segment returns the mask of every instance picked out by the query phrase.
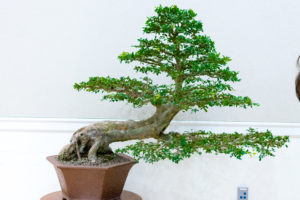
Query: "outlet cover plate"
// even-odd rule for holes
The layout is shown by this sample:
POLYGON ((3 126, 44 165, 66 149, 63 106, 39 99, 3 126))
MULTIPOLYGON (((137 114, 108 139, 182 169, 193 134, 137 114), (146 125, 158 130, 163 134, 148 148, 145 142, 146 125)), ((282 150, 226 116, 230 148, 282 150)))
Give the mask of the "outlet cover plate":
POLYGON ((249 200, 248 196, 249 196, 248 192, 248 188, 246 187, 238 187, 238 193, 237 200, 249 200))

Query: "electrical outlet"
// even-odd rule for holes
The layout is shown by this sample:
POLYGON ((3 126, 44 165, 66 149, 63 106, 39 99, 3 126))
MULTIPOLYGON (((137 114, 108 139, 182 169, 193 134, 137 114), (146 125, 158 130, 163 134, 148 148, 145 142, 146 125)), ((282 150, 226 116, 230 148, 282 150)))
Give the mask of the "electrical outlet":
POLYGON ((238 193, 237 200, 250 200, 248 199, 249 195, 248 192, 248 188, 246 187, 238 187, 238 193))

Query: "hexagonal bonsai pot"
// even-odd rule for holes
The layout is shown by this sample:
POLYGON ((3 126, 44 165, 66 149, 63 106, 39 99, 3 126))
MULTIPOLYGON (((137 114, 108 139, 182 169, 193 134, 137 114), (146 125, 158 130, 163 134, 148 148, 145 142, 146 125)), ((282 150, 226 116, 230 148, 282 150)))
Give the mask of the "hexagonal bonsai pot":
MULTIPOLYGON (((128 161, 103 167, 93 166, 69 165, 63 164, 57 160, 57 156, 51 156, 46 158, 54 165, 60 184, 62 191, 62 198, 68 200, 119 200, 129 171, 134 164, 136 164, 135 160, 127 156, 128 161)), ((138 199, 137 197, 134 198, 138 199)))

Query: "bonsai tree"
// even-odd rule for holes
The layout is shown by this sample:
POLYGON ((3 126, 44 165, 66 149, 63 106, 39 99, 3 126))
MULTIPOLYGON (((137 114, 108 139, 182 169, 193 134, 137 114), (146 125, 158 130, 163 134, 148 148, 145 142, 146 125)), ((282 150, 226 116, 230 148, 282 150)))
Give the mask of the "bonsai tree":
POLYGON ((144 74, 142 78, 138 79, 127 76, 118 78, 106 77, 90 77, 87 82, 76 83, 73 87, 79 91, 83 90, 95 93, 105 93, 102 98, 112 102, 125 101, 138 108, 150 104, 157 109, 151 117, 137 121, 130 120, 126 121, 108 121, 100 122, 81 128, 74 133, 69 144, 64 147, 59 154, 59 159, 64 161, 80 159, 86 157, 91 161, 95 161, 99 156, 113 153, 109 144, 116 142, 132 140, 138 140, 136 143, 117 150, 115 152, 129 153, 137 160, 142 159, 150 163, 165 159, 169 159, 176 163, 196 153, 217 153, 228 154, 239 159, 244 155, 258 154, 260 160, 266 156, 274 156, 275 149, 286 145, 289 139, 287 136, 274 137, 270 131, 262 132, 250 128, 246 134, 236 133, 224 133, 218 134, 202 131, 180 133, 174 132, 164 132, 174 117, 181 111, 207 111, 209 107, 219 106, 240 107, 245 108, 259 105, 247 97, 235 96, 230 93, 233 89, 230 82, 239 82, 238 72, 230 70, 227 64, 231 58, 222 55, 216 51, 213 41, 203 31, 202 23, 196 19, 196 13, 192 10, 181 9, 176 6, 167 7, 159 6, 155 9, 156 15, 148 18, 143 31, 148 37, 138 39, 138 44, 134 46, 137 50, 133 52, 124 52, 118 57, 121 63, 136 63, 134 71, 144 74), (169 84, 156 84, 148 75, 168 76, 173 81, 169 84), (145 141, 148 137, 155 139, 145 141))

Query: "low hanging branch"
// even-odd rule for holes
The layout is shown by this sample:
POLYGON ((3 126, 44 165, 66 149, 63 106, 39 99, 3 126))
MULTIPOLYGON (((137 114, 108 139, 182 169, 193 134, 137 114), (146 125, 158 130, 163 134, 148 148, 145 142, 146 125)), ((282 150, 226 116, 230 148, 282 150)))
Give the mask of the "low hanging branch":
POLYGON ((76 83, 73 87, 79 91, 83 90, 95 93, 104 93, 103 99, 111 101, 124 101, 131 104, 135 107, 140 107, 150 104, 156 108, 155 113, 147 119, 139 121, 110 121, 100 122, 81 128, 74 133, 69 144, 62 149, 59 155, 60 160, 74 160, 86 157, 93 162, 100 156, 113 153, 109 146, 111 143, 132 140, 139 140, 137 143, 118 150, 116 152, 130 153, 138 160, 142 159, 150 163, 165 159, 169 159, 176 163, 196 153, 217 153, 228 154, 239 159, 244 155, 257 153, 260 159, 266 156, 274 156, 275 149, 286 145, 289 139, 288 137, 273 136, 270 131, 260 132, 250 129, 247 134, 236 133, 230 134, 226 133, 218 134, 201 131, 181 134, 172 132, 168 133, 164 132, 174 117, 181 111, 207 111, 209 107, 219 106, 238 107, 246 108, 259 105, 247 97, 235 96, 230 93, 233 89, 229 82, 239 82, 238 72, 230 70, 227 64, 231 58, 222 55, 216 51, 213 41, 203 33, 202 23, 196 19, 196 13, 192 10, 179 9, 177 6, 165 7, 160 6, 155 9, 156 15, 148 18, 143 31, 150 37, 138 39, 135 52, 124 52, 118 57, 121 62, 128 63, 139 63, 134 67, 135 71, 144 75, 141 79, 126 77, 115 78, 109 77, 92 77, 86 82, 76 83), (172 79, 173 83, 158 85, 153 83, 147 74, 166 75, 172 79), (149 138, 154 138, 157 142, 143 142, 149 138))
POLYGON ((249 129, 247 134, 235 133, 231 134, 225 133, 219 134, 215 134, 211 132, 200 131, 181 134, 180 133, 172 132, 162 136, 155 142, 148 142, 140 141, 134 144, 126 146, 125 148, 117 149, 116 152, 132 154, 136 160, 144 160, 150 163, 156 162, 162 160, 168 159, 176 163, 186 158, 188 158, 195 153, 200 154, 205 153, 228 154, 232 157, 240 158, 245 155, 250 155, 250 156, 258 154, 259 160, 260 160, 266 156, 274 156, 275 148, 280 148, 285 145, 290 139, 286 136, 282 136, 274 137, 270 131, 263 132, 259 132, 252 129, 249 129))

